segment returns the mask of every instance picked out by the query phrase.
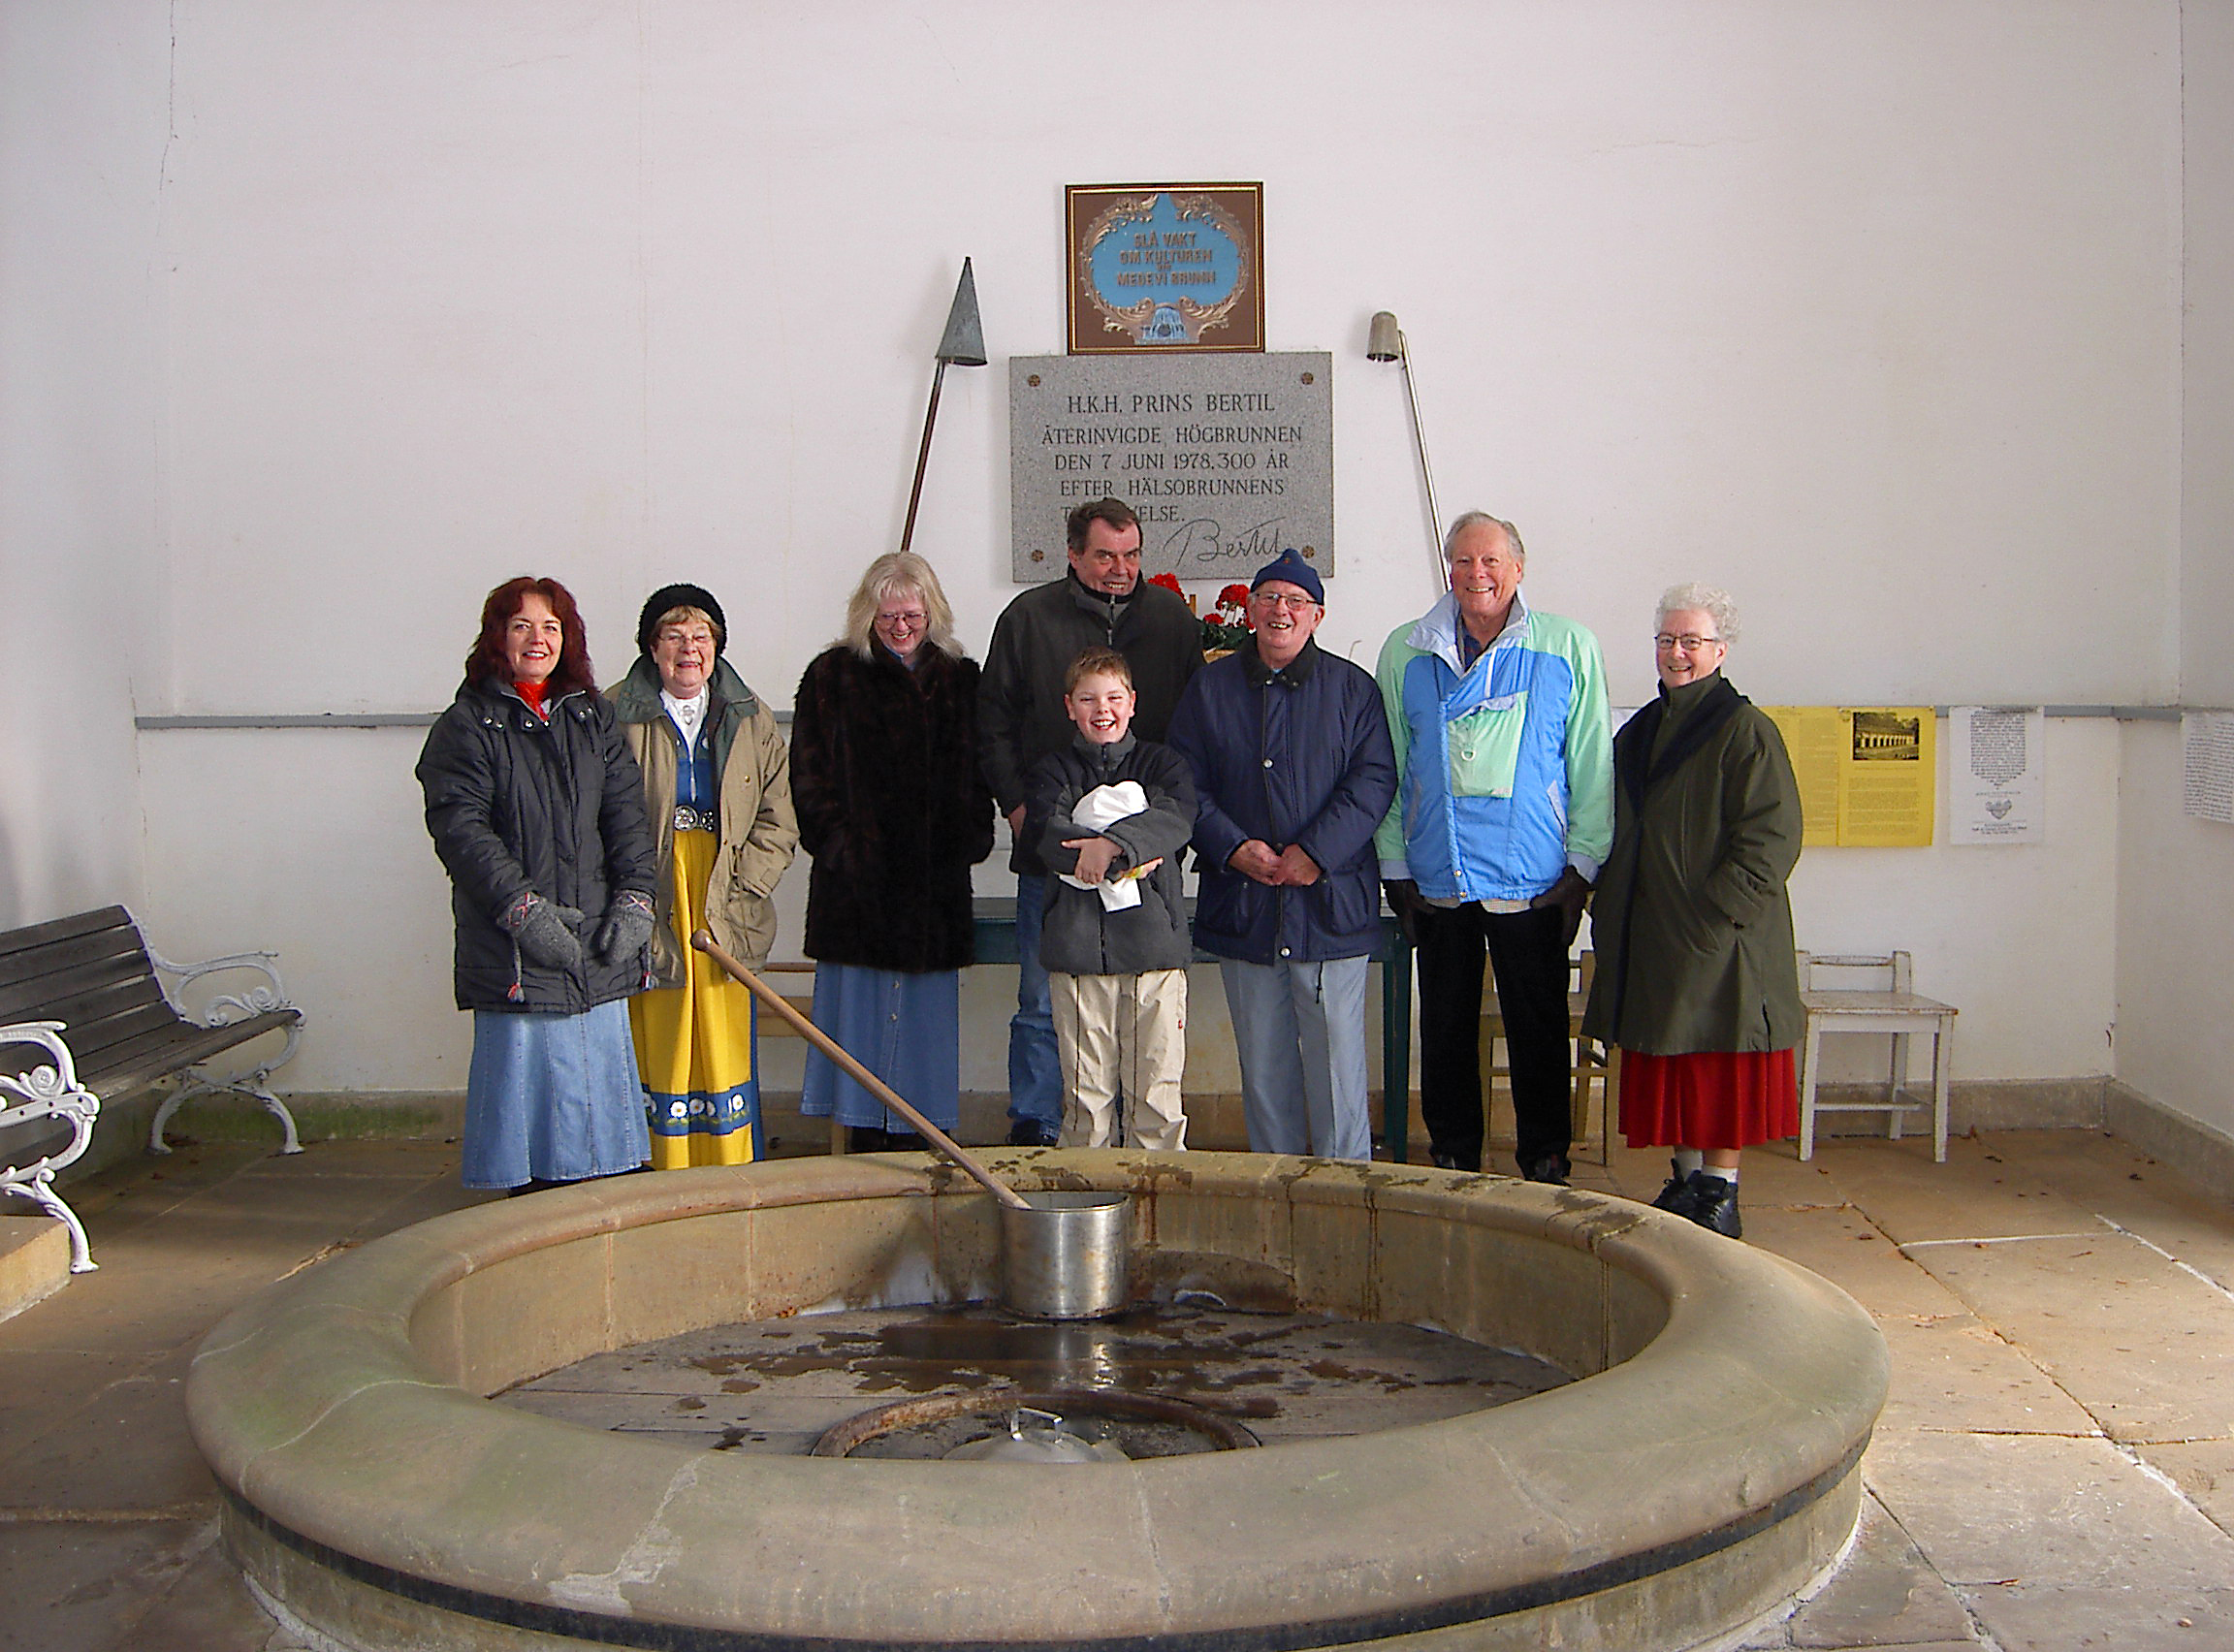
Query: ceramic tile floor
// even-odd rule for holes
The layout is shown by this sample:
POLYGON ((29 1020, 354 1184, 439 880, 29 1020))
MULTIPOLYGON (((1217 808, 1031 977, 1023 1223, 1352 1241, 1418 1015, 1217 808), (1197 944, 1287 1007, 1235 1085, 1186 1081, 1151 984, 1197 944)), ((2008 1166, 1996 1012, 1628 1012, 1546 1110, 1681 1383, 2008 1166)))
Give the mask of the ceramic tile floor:
MULTIPOLYGON (((1746 1648, 2218 1651, 2234 1643, 2234 1212, 2117 1141, 2088 1132, 2046 1130, 1958 1141, 1940 1167, 1919 1142, 1835 1141, 1803 1166, 1788 1148, 1749 1153, 1742 1186, 1748 1239, 1833 1278, 1874 1314, 1894 1352, 1893 1393, 1867 1461, 1866 1517, 1847 1563, 1798 1613, 1744 1639, 1746 1648)), ((434 1142, 319 1143, 292 1160, 210 1145, 119 1167, 75 1191, 103 1267, 0 1326, 0 1652, 292 1652, 299 1644, 256 1608, 216 1542, 213 1491, 182 1422, 181 1377, 195 1342, 234 1304, 264 1285, 382 1232, 470 1201, 455 1185, 455 1150, 434 1142)), ((1648 1197, 1666 1171, 1658 1156, 1617 1152, 1610 1168, 1580 1163, 1578 1184, 1648 1197)))

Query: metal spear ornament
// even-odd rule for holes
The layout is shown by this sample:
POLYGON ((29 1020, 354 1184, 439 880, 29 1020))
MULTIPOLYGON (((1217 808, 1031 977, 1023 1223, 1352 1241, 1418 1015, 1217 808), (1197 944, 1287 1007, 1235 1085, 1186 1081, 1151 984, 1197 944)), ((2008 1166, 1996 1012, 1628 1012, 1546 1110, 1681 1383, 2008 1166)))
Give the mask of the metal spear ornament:
POLYGON ((925 475, 944 372, 949 364, 974 367, 984 366, 987 361, 971 261, 966 257, 939 348, 900 551, 910 550, 925 475))

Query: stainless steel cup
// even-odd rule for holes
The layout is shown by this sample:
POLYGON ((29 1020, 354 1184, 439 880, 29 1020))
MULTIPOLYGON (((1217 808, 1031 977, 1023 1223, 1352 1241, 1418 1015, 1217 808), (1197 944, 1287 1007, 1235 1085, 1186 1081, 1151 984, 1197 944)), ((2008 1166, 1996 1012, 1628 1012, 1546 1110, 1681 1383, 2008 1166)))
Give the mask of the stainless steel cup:
POLYGON ((1024 1191, 1032 1209, 1001 1208, 1004 1249, 1003 1302, 1010 1311, 1027 1317, 1051 1319, 1096 1318, 1119 1313, 1128 1298, 1131 1226, 1129 1194, 1121 1191, 1024 1191))

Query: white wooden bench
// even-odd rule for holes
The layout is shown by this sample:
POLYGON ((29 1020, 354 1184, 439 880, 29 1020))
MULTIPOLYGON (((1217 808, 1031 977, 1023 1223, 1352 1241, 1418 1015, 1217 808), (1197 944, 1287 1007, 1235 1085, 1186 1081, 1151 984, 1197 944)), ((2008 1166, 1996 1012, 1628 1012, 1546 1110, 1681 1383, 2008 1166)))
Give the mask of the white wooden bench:
POLYGON ((53 1175, 85 1153, 103 1098, 115 1100, 176 1075, 179 1082, 158 1108, 150 1128, 149 1151, 168 1154, 164 1126, 181 1103, 197 1096, 237 1093, 256 1098, 283 1127, 283 1154, 301 1152, 294 1119, 269 1086, 270 1074, 293 1056, 301 1036, 301 1013, 288 1002, 271 952, 238 954, 181 967, 151 952, 125 908, 113 906, 0 934, 0 1099, 14 1098, 0 1112, 0 1192, 29 1198, 70 1227, 74 1272, 93 1268, 81 1225, 52 1187, 53 1175), (283 1034, 283 1043, 235 1073, 212 1072, 207 1063, 266 1033, 283 1034), (262 977, 237 989, 211 993, 190 1011, 184 989, 232 970, 262 977))

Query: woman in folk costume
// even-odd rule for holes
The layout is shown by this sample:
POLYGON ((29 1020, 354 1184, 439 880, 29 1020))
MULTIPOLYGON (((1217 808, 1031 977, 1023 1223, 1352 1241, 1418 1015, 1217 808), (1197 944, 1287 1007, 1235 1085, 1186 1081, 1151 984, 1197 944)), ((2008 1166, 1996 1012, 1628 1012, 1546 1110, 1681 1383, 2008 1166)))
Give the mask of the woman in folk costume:
MULTIPOLYGON (((850 599, 845 638, 810 663, 795 697, 792 748, 801 836, 813 859, 806 927, 806 952, 817 962, 813 1014, 817 1024, 941 1128, 953 1129, 959 1111, 958 970, 974 960, 971 868, 990 853, 994 840, 994 800, 979 771, 976 736, 977 664, 962 655, 937 575, 921 556, 898 552, 874 560, 850 599)), ((818 1053, 809 1053, 801 1110, 846 1124, 854 1152, 921 1147, 908 1125, 818 1053)))
POLYGON ((641 656, 608 694, 641 769, 658 862, 659 922, 649 950, 653 989, 630 1001, 630 1018, 650 1126, 653 1166, 659 1169, 748 1162, 763 1157, 754 1012, 750 994, 688 941, 703 925, 729 953, 755 969, 766 964, 777 927, 772 892, 795 854, 798 834, 791 804, 788 753, 774 717, 724 658, 723 610, 710 593, 693 585, 672 585, 655 591, 643 607, 637 636, 641 656))

